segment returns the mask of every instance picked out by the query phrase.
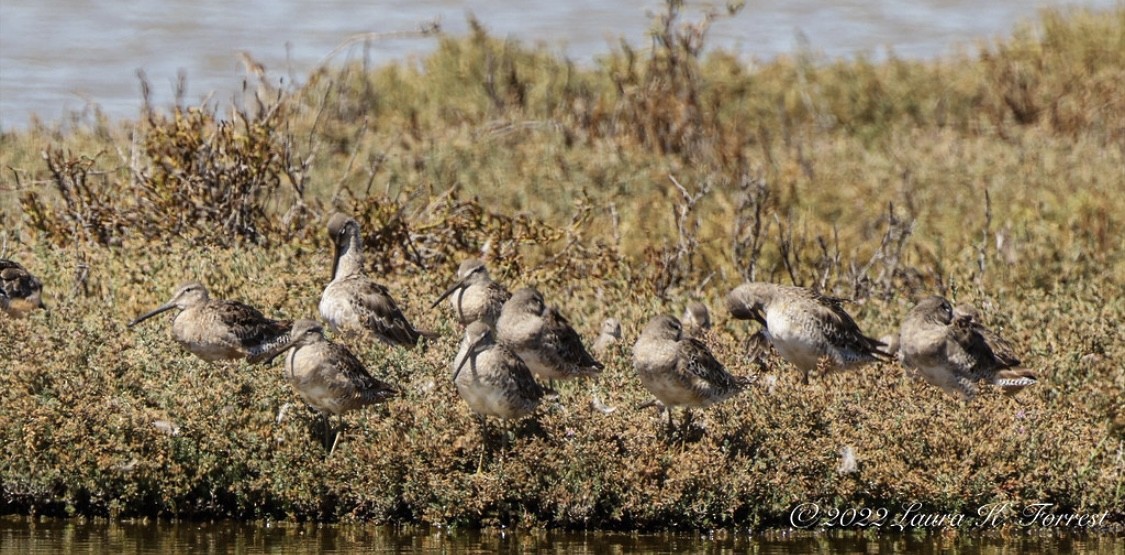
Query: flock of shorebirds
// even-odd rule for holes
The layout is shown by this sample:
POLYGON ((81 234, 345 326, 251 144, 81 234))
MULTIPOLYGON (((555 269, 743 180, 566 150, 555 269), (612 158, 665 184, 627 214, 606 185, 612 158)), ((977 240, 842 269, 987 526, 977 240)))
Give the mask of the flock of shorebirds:
MULTIPOLYGON (((1010 344, 981 323, 975 311, 937 296, 922 299, 906 316, 896 337, 877 340, 865 335, 843 306, 845 301, 804 288, 766 283, 746 283, 730 291, 725 304, 733 318, 757 321, 776 353, 805 373, 851 368, 896 358, 914 374, 965 402, 974 398, 982 381, 1012 393, 1036 382, 1034 374, 1021 366, 1010 344)), ((535 379, 550 381, 598 375, 603 369, 566 318, 531 286, 511 292, 491 278, 481 259, 464 260, 452 285, 431 305, 433 309, 447 299, 465 332, 451 369, 456 390, 476 414, 510 420, 533 414, 548 390, 535 379)), ((285 376, 302 398, 323 416, 325 446, 332 450, 339 434, 330 439, 329 418, 398 395, 396 387, 373 376, 343 342, 327 340, 323 326, 315 320, 276 321, 240 301, 213 299, 202 284, 192 281, 178 287, 169 301, 131 321, 129 327, 166 311, 179 310, 172 323, 172 335, 185 349, 206 361, 241 359, 267 363, 287 351, 285 376)), ((666 314, 649 320, 633 346, 633 365, 642 384, 667 409, 670 428, 672 407, 703 408, 735 396, 753 380, 730 374, 704 342, 699 331, 711 326, 706 306, 692 302, 681 320, 666 314)), ((355 341, 371 337, 391 345, 410 347, 432 334, 415 328, 399 308, 387 289, 364 274, 360 225, 352 218, 337 212, 326 223, 335 248, 332 276, 319 301, 320 316, 339 338, 355 341)), ((15 317, 43 307, 42 284, 21 265, 0 258, 0 310, 15 317)), ((621 322, 607 319, 593 348, 596 354, 621 338, 621 322)))

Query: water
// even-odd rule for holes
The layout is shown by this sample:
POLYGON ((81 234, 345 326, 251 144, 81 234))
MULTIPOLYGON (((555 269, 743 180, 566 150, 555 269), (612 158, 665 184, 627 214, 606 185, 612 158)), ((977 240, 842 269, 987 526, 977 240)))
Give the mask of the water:
MULTIPOLYGON (((570 0, 478 1, 428 0, 385 2, 366 0, 167 0, 156 2, 121 0, 0 0, 0 130, 24 126, 33 113, 50 122, 95 104, 112 117, 135 117, 142 100, 136 70, 143 69, 153 86, 153 101, 162 106, 171 102, 179 72, 186 74, 188 103, 208 97, 220 102, 230 101, 239 90, 245 73, 240 54, 246 51, 266 66, 271 81, 300 81, 318 64, 362 55, 361 43, 332 52, 357 34, 411 31, 428 22, 439 21, 445 33, 464 34, 467 13, 473 12, 494 35, 543 44, 580 62, 590 62, 621 39, 644 46, 649 13, 661 7, 661 0, 570 0)), ((1038 7, 1075 4, 1064 0, 884 0, 878 3, 859 0, 747 1, 747 7, 734 19, 722 21, 714 29, 712 43, 763 60, 803 45, 832 58, 866 53, 878 58, 891 48, 897 56, 912 58, 934 57, 973 40, 1006 36, 1018 20, 1034 18, 1038 7)), ((438 39, 417 37, 377 40, 369 56, 377 63, 405 60, 431 51, 438 39)), ((1087 0, 1076 3, 1097 8, 1111 8, 1116 0, 1087 0)), ((694 1, 688 14, 694 19, 703 5, 722 5, 694 1)))
POLYGON ((1121 553, 1125 546, 1125 539, 1119 536, 1071 535, 1061 531, 1013 531, 1009 533, 945 535, 903 534, 865 535, 851 532, 803 533, 776 532, 749 536, 744 533, 672 533, 656 534, 489 530, 483 531, 454 531, 432 528, 401 528, 368 526, 256 525, 235 523, 99 522, 6 517, 0 519, 0 552, 32 554, 89 553, 115 553, 123 555, 270 552, 293 554, 334 554, 402 552, 429 553, 447 552, 480 553, 554 552, 575 555, 589 553, 745 553, 771 554, 823 552, 840 553, 937 553, 951 550, 966 555, 981 553, 1121 553))

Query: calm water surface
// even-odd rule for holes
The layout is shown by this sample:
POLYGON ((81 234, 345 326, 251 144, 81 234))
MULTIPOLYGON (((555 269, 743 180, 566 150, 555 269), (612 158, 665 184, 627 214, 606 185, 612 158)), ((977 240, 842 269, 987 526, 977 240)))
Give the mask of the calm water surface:
POLYGON ((1016 531, 1009 534, 914 535, 890 534, 871 536, 847 532, 817 533, 768 533, 751 537, 736 533, 704 534, 671 533, 661 534, 600 533, 538 531, 452 531, 430 528, 395 528, 385 527, 292 525, 272 526, 231 523, 113 523, 6 517, 0 519, 0 552, 32 554, 81 553, 113 553, 127 555, 267 552, 333 554, 406 552, 433 553, 443 552, 476 553, 556 552, 574 555, 588 553, 755 553, 764 555, 787 553, 930 553, 955 552, 963 555, 1021 553, 1122 553, 1125 549, 1125 538, 1106 536, 1073 536, 1061 531, 1016 531))
MULTIPOLYGON (((643 47, 649 22, 646 14, 662 6, 662 0, 558 0, 484 1, 426 0, 404 1, 356 0, 169 0, 142 2, 125 0, 0 0, 0 129, 23 127, 33 113, 50 122, 94 104, 113 117, 135 117, 141 101, 136 71, 143 68, 154 88, 153 99, 159 106, 171 103, 178 72, 186 73, 188 103, 207 97, 227 104, 240 89, 244 72, 240 54, 246 51, 266 66, 271 81, 301 81, 316 65, 364 55, 362 43, 336 50, 358 34, 409 31, 436 20, 448 34, 464 34, 467 14, 474 13, 495 35, 545 45, 580 62, 591 62, 622 38, 643 47)), ((803 46, 832 58, 866 53, 880 58, 891 48, 897 56, 913 58, 933 57, 975 40, 1008 35, 1016 21, 1033 18, 1040 7, 1074 5, 1108 8, 1117 0, 747 0, 745 9, 735 18, 716 25, 712 43, 762 60, 803 46)), ((386 39, 373 42, 367 56, 376 63, 406 60, 433 50, 435 37, 386 39)), ((702 6, 724 3, 693 0, 688 14, 694 19, 702 6)))

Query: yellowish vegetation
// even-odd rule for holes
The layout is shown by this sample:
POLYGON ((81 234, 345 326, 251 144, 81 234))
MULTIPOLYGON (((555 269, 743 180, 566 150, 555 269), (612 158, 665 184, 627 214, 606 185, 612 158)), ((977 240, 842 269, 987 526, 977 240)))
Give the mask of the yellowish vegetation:
POLYGON ((1125 501, 1121 420, 1125 410, 1125 93, 1125 10, 1049 12, 1001 42, 935 61, 825 61, 806 53, 758 64, 703 50, 708 20, 686 23, 674 1, 655 22, 653 50, 620 47, 591 68, 488 35, 478 23, 469 37, 445 38, 420 67, 326 67, 293 90, 266 90, 229 115, 205 107, 147 108, 134 123, 98 117, 0 134, 0 214, 5 252, 41 278, 50 310, 22 320, 0 319, 0 510, 26 513, 261 518, 614 528, 785 526, 796 503, 899 508, 917 500, 927 512, 967 513, 990 501, 1055 502, 1058 512, 1108 512, 1119 526, 1125 501), (391 289, 411 319, 441 336, 415 351, 351 345, 374 374, 401 385, 404 397, 348 417, 349 428, 331 459, 311 438, 315 422, 275 368, 204 363, 174 346, 162 318, 128 330, 125 321, 165 300, 179 281, 198 278, 218 297, 241 299, 278 318, 312 317, 332 264, 324 217, 337 208, 354 214, 364 228, 369 270, 391 289), (848 308, 871 336, 890 334, 919 295, 938 293, 979 306, 985 321, 1012 341, 1042 381, 1013 399, 991 393, 965 407, 885 363, 800 384, 799 373, 775 358, 764 369, 747 359, 742 342, 757 329, 725 317, 720 300, 731 287, 750 278, 810 286, 856 300, 848 308), (462 258, 484 250, 494 277, 512 287, 535 283, 591 342, 605 316, 623 321, 626 341, 607 356, 603 378, 562 386, 561 401, 497 437, 477 475, 482 436, 448 379, 460 332, 447 308, 427 309, 462 258), (744 394, 700 414, 686 438, 664 434, 659 413, 635 408, 649 398, 632 371, 629 347, 648 317, 681 311, 691 299, 708 303, 718 324, 707 341, 734 374, 761 374, 744 394), (842 447, 856 452, 857 472, 837 473, 842 447), (590 407, 593 394, 617 410, 608 415, 590 407))

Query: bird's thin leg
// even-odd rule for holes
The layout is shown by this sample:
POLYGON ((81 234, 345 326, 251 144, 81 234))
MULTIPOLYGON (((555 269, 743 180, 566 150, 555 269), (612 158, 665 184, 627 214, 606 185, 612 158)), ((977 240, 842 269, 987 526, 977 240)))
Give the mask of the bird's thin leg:
POLYGON ((342 434, 343 426, 343 421, 342 416, 338 418, 339 426, 334 430, 333 439, 329 451, 328 456, 331 456, 334 452, 335 449, 342 434))
POLYGON ((476 471, 477 474, 480 474, 482 470, 484 457, 488 447, 489 441, 489 436, 487 428, 487 422, 485 418, 482 414, 476 414, 479 429, 481 434, 482 440, 481 450, 476 471))
POLYGON ((322 442, 322 447, 327 450, 330 446, 329 442, 330 422, 330 418, 328 413, 320 413, 321 430, 322 434, 321 438, 322 442))

